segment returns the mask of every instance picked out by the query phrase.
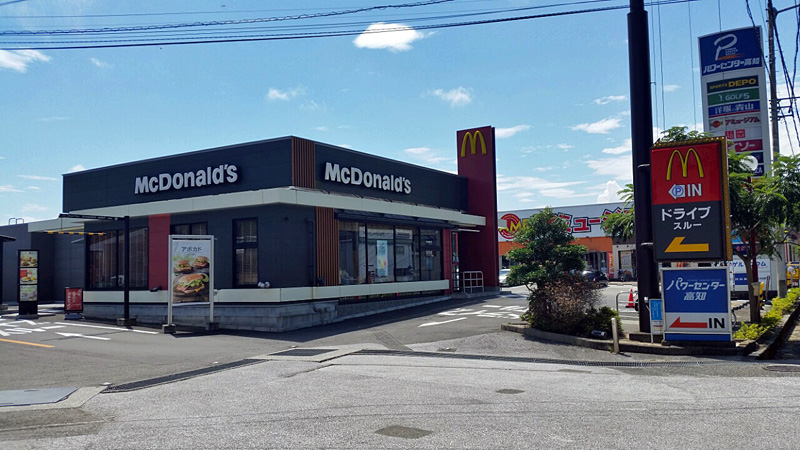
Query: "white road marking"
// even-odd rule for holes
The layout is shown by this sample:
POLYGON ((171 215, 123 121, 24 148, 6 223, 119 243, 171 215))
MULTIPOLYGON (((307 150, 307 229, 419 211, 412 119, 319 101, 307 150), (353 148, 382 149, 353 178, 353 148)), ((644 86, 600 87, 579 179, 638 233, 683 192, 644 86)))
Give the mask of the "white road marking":
POLYGON ((60 325, 55 325, 57 326, 52 326, 42 327, 42 329, 47 330, 54 329, 63 328, 66 326, 60 325))
POLYGON ((445 321, 441 322, 433 322, 425 323, 418 326, 420 327, 424 327, 449 323, 467 319, 466 317, 460 317, 462 318, 458 318, 445 321))
POLYGON ((72 323, 68 323, 56 322, 57 324, 62 325, 72 326, 93 328, 120 331, 130 331, 138 333, 151 334, 161 334, 159 333, 150 331, 136 330, 126 329, 128 328, 111 327, 92 325, 72 323))
POLYGON ((110 338, 101 337, 97 336, 88 336, 77 333, 66 333, 56 332, 56 334, 66 337, 80 337, 99 340, 110 340, 110 338))

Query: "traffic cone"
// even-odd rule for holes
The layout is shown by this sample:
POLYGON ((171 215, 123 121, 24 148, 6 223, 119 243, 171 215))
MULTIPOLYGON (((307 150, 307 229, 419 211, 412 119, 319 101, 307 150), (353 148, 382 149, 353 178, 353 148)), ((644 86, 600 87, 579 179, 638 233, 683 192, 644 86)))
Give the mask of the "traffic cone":
POLYGON ((631 288, 629 295, 628 303, 626 307, 627 308, 635 308, 634 299, 633 293, 631 288))

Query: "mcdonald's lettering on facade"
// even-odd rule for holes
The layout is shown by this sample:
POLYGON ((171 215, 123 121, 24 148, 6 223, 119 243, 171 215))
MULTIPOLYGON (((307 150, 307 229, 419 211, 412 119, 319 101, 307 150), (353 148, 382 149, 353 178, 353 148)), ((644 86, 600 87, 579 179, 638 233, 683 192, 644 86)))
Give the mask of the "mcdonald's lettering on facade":
POLYGON ((465 132, 461 144, 460 157, 466 157, 468 145, 470 150, 468 155, 477 155, 477 146, 479 142, 482 156, 487 154, 486 142, 483 135, 480 130, 476 130, 473 132, 465 132))

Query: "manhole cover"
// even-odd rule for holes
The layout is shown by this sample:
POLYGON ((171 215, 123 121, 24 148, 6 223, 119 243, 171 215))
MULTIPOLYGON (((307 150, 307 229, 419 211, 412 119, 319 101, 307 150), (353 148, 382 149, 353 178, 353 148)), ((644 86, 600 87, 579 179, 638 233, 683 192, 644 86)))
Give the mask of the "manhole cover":
POLYGON ((410 439, 416 439, 430 435, 432 431, 425 430, 412 427, 393 425, 376 431, 375 433, 391 437, 396 437, 410 439))
POLYGON ((767 370, 779 372, 800 373, 800 366, 796 365, 768 365, 763 368, 767 370))
POLYGON ((501 389, 495 392, 503 394, 519 394, 524 392, 523 390, 511 389, 501 389))
POLYGON ((271 356, 282 356, 305 357, 310 357, 318 355, 335 351, 335 349, 303 349, 299 348, 297 349, 292 349, 272 354, 271 356))

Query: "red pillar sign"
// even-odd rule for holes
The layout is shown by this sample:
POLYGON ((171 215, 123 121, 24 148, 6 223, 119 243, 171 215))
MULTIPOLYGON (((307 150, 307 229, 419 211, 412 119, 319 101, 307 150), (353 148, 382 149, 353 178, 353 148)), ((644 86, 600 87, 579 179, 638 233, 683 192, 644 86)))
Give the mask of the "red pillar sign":
POLYGON ((477 232, 467 232, 459 233, 459 262, 461 271, 482 271, 485 286, 498 286, 499 263, 498 248, 496 169, 495 142, 495 127, 488 126, 477 128, 457 131, 457 146, 458 174, 468 179, 468 214, 486 217, 486 225, 477 227, 477 232))
POLYGON ((654 146, 651 150, 651 170, 654 240, 655 259, 660 262, 687 261, 726 261, 732 259, 726 143, 725 137, 668 143, 663 146, 654 146))

